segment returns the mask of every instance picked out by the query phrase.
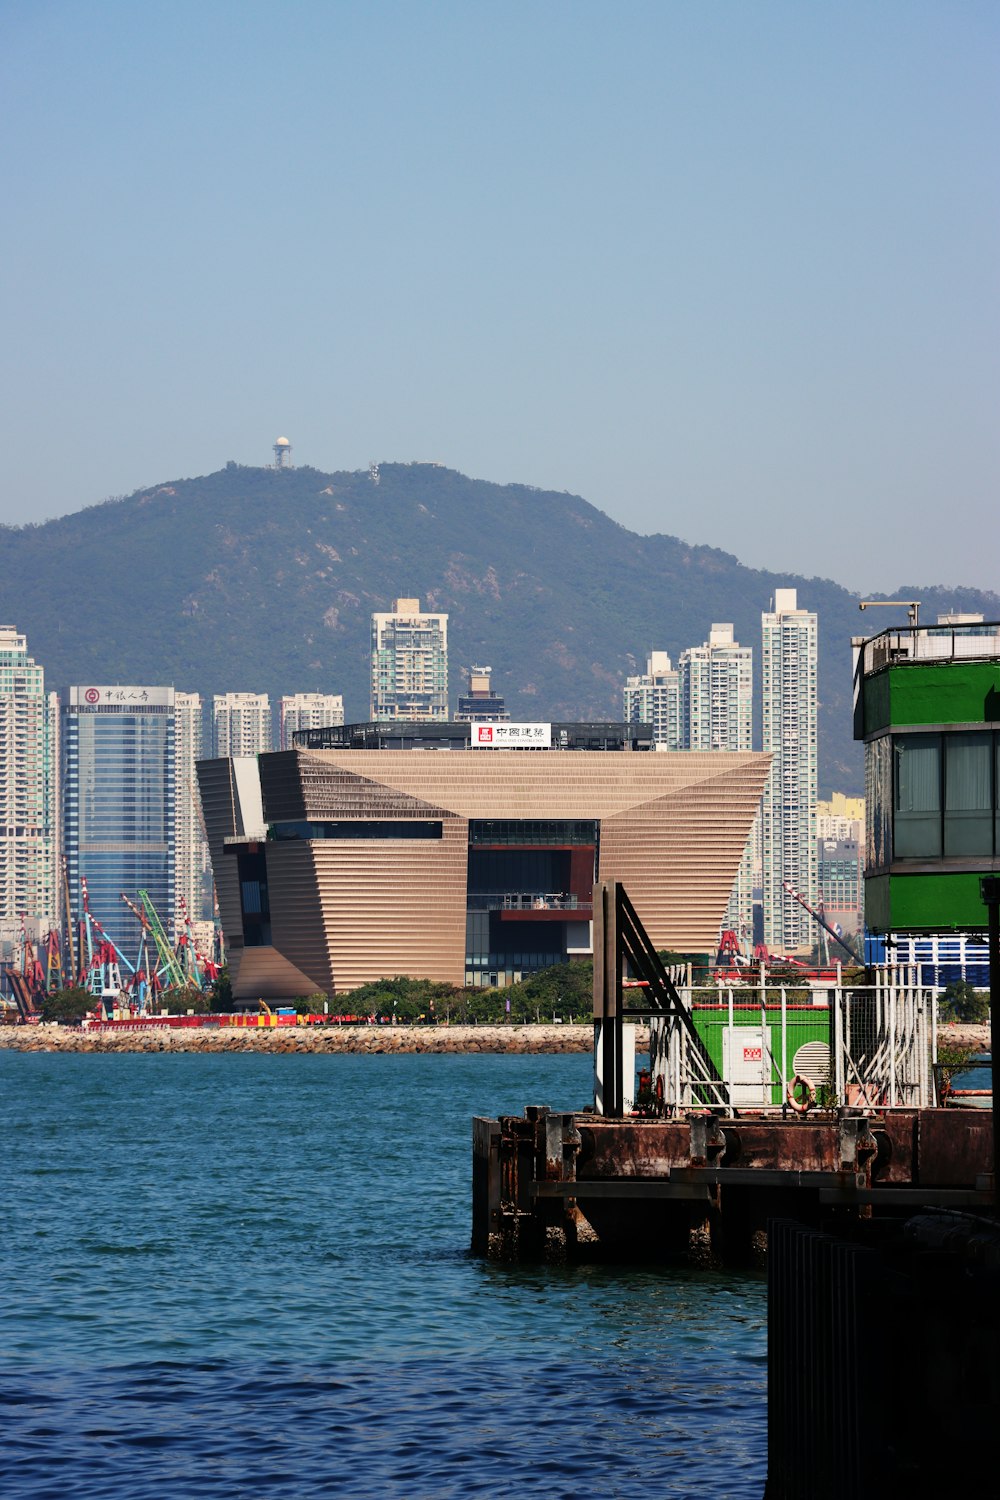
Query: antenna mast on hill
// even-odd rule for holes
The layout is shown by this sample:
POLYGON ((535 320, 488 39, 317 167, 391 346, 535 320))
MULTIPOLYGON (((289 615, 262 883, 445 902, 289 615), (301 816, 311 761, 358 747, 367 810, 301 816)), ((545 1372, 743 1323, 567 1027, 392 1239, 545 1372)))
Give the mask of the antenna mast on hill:
POLYGON ((292 447, 287 437, 280 436, 273 445, 274 461, 273 467, 279 470, 293 467, 291 459, 292 447))

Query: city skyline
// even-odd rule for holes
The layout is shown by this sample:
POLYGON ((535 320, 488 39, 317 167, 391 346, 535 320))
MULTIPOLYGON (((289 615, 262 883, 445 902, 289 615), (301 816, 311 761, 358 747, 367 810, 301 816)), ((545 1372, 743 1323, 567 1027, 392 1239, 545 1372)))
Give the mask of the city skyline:
MULTIPOLYGON (((80 792, 90 774, 91 797, 104 776, 102 817, 110 817, 108 795, 128 756, 123 741, 112 746, 111 781, 100 771, 98 749, 81 747, 81 722, 93 734, 116 729, 108 716, 166 712, 171 722, 170 744, 164 746, 174 771, 164 779, 164 817, 171 825, 165 849, 170 872, 161 879, 154 869, 131 879, 127 873, 113 873, 110 884, 154 886, 172 921, 184 908, 195 919, 202 917, 206 855, 198 805, 193 796, 196 763, 202 757, 210 709, 212 745, 215 756, 267 754, 275 740, 275 715, 269 695, 244 691, 215 694, 207 704, 199 694, 164 686, 81 686, 67 690, 62 708, 66 764, 64 840, 74 902, 79 900, 80 877, 88 872, 78 855, 96 836, 81 815, 80 792)), ((749 750, 752 746, 751 718, 753 649, 737 642, 731 623, 714 623, 704 643, 684 648, 674 669, 666 652, 650 652, 648 680, 629 678, 625 686, 626 716, 651 723, 663 712, 657 696, 669 698, 669 721, 660 718, 660 742, 682 750, 749 750)), ((397 670, 386 668, 386 651, 403 649, 398 676, 411 698, 415 682, 447 687, 447 616, 421 611, 419 598, 398 598, 392 610, 373 614, 373 683, 397 670)), ((338 694, 288 693, 278 703, 277 743, 289 749, 293 732, 344 723, 343 697, 338 694)), ((776 594, 773 613, 762 612, 764 681, 787 679, 786 664, 767 647, 768 632, 800 624, 794 589, 776 594)), ((754 853, 760 835, 754 832, 723 924, 746 933, 750 927, 754 853)), ((491 667, 470 667, 465 717, 472 717, 477 692, 492 713, 507 713, 491 689, 491 667)), ((818 877, 810 878, 808 856, 783 863, 783 879, 792 867, 800 873, 791 882, 819 899, 818 877)), ((815 615, 806 615, 811 634, 804 658, 815 703, 815 615)), ((765 735, 783 735, 788 726, 787 705, 770 716, 765 701, 765 735)), ((769 945, 776 950, 795 946, 791 926, 784 922, 781 937, 772 923, 769 945)), ((815 772, 815 708, 806 723, 807 753, 815 772)), ((109 900, 100 876, 93 883, 103 902, 109 900)), ((25 640, 14 635, 23 655, 25 640)), ((149 813, 153 800, 143 791, 149 813)))

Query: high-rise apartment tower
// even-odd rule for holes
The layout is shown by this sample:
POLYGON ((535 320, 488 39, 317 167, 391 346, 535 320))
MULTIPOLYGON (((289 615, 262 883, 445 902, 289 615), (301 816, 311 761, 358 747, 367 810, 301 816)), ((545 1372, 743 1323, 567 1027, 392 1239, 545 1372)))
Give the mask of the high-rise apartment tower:
POLYGON ((372 615, 371 678, 371 720, 448 720, 448 696, 447 613, 421 612, 419 598, 401 598, 394 601, 392 612, 377 612, 372 615))
MULTIPOLYGON (((678 664, 680 701, 681 749, 702 751, 744 751, 752 749, 752 648, 741 646, 735 641, 732 623, 712 623, 708 642, 682 651, 678 664)), ((737 931, 746 950, 752 947, 753 895, 756 850, 759 843, 759 814, 754 821, 722 926, 737 931)))
POLYGON ((292 736, 300 730, 324 728, 330 726, 342 726, 344 722, 344 707, 342 694, 298 693, 280 698, 279 746, 282 751, 293 748, 292 736))
POLYGON ((771 952, 783 953, 809 949, 815 941, 815 926, 809 914, 782 888, 785 881, 814 905, 818 896, 815 820, 817 793, 817 679, 818 639, 816 614, 798 607, 796 589, 780 589, 775 591, 774 608, 762 614, 762 707, 763 749, 773 756, 763 802, 762 841, 764 939, 771 952))
POLYGON ((708 641, 701 646, 685 649, 679 657, 681 748, 697 750, 750 750, 752 741, 752 648, 740 646, 735 640, 733 624, 712 624, 708 641))
POLYGON ((213 697, 214 756, 244 756, 270 752, 272 748, 272 715, 268 694, 232 692, 213 697))
POLYGON ((195 763, 203 757, 203 701, 200 694, 174 691, 174 752, 175 774, 174 810, 174 878, 175 900, 179 912, 182 897, 189 917, 194 921, 211 914, 211 877, 207 843, 204 836, 195 763))
POLYGON ((58 856, 58 705, 56 695, 45 691, 43 667, 28 655, 26 640, 13 626, 0 626, 0 928, 7 939, 14 936, 23 915, 33 919, 37 933, 57 923, 59 905, 58 856))
POLYGON ((679 674, 672 666, 670 656, 665 651, 652 651, 648 657, 646 673, 628 677, 624 691, 624 720, 629 723, 652 724, 654 745, 657 750, 677 750, 682 746, 679 674))

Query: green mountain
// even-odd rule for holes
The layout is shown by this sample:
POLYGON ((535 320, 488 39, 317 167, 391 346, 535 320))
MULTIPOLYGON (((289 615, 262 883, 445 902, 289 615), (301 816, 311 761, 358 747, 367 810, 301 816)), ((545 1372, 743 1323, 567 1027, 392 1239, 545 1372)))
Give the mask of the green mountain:
MULTIPOLYGON (((622 684, 654 647, 672 653, 705 640, 712 621, 733 621, 739 641, 759 649, 761 616, 776 587, 798 587, 800 605, 818 611, 820 624, 820 790, 860 791, 861 757, 851 738, 851 637, 900 622, 903 612, 859 615, 857 597, 831 581, 749 569, 725 552, 665 535, 637 536, 576 496, 487 483, 429 464, 384 465, 377 486, 366 472, 325 474, 309 468, 279 471, 230 465, 210 476, 170 482, 39 525, 4 529, 6 619, 23 631, 51 686, 87 683, 170 683, 208 695, 226 690, 343 692, 348 720, 367 718, 370 613, 405 595, 448 613, 453 702, 468 664, 489 664, 515 719, 620 718, 622 684)), ((975 609, 1000 619, 1000 596, 966 589, 916 588, 906 583, 884 597, 919 597, 928 621, 941 609, 975 609)))

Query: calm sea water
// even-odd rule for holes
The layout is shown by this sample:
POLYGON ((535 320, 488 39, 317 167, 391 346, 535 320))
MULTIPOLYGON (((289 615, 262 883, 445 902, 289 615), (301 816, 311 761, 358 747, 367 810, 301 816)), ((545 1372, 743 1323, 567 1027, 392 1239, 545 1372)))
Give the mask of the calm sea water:
POLYGON ((250 1497, 679 1496, 760 1498, 765 1476, 765 1288, 761 1279, 669 1268, 502 1268, 470 1258, 470 1121, 473 1114, 519 1113, 527 1102, 579 1108, 589 1097, 588 1057, 24 1055, 0 1051, 0 1090, 4 1121, 0 1343, 0 1490, 21 1497, 250 1497))

